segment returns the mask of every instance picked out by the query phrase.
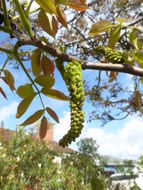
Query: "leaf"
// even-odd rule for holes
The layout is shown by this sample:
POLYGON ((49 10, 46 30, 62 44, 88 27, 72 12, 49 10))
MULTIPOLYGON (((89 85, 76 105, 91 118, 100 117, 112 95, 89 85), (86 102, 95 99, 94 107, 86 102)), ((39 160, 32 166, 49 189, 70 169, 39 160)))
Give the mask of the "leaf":
POLYGON ((32 71, 35 77, 39 76, 39 75, 41 71, 41 65, 40 60, 41 54, 41 50, 37 49, 33 52, 31 59, 31 63, 32 71))
POLYGON ((134 20, 131 18, 121 18, 117 17, 119 18, 115 18, 115 21, 119 22, 121 24, 124 22, 128 22, 129 21, 130 22, 134 20))
POLYGON ((22 86, 19 86, 17 90, 17 94, 22 98, 27 98, 32 96, 32 98, 35 94, 36 96, 36 94, 33 89, 32 86, 32 84, 28 84, 28 83, 22 86))
POLYGON ((142 111, 142 104, 141 95, 139 91, 138 90, 135 92, 135 96, 133 100, 135 104, 139 111, 142 111))
POLYGON ((120 36, 121 29, 121 25, 117 25, 111 32, 108 44, 108 48, 109 47, 113 49, 115 48, 116 43, 118 40, 120 36))
POLYGON ((42 61, 42 65, 43 73, 46 75, 50 75, 50 73, 53 77, 54 73, 54 64, 49 58, 44 55, 43 54, 42 61))
POLYGON ((67 0, 66 2, 66 6, 67 5, 71 8, 76 10, 77 11, 84 11, 88 8, 85 2, 86 1, 80 0, 67 0))
POLYGON ((135 62, 136 61, 142 68, 143 66, 143 53, 141 52, 133 52, 133 54, 132 54, 135 62))
POLYGON ((104 20, 100 20, 102 21, 99 21, 92 25, 91 29, 89 33, 90 36, 93 36, 98 35, 109 30, 110 29, 114 26, 110 21, 104 20))
POLYGON ((56 34, 58 29, 58 24, 54 16, 50 14, 45 12, 44 12, 42 9, 38 15, 38 22, 40 26, 41 26, 43 30, 53 37, 55 37, 56 34))
POLYGON ((53 89, 42 88, 41 92, 45 95, 52 98, 59 100, 61 100, 68 101, 69 99, 69 97, 65 95, 61 92, 57 90, 53 89))
POLYGON ((115 72, 111 71, 110 74, 109 78, 109 82, 110 82, 114 81, 117 77, 117 72, 115 72))
POLYGON ((2 71, 4 72, 5 76, 6 77, 2 77, 3 81, 10 87, 11 91, 15 90, 14 83, 14 79, 13 75, 7 70, 2 71))
POLYGON ((57 18, 60 23, 66 28, 68 29, 67 21, 66 16, 63 9, 61 7, 57 7, 57 18))
POLYGON ((51 76, 47 75, 41 75, 35 79, 35 82, 43 87, 47 88, 51 88, 54 84, 55 83, 55 79, 51 76))
POLYGON ((31 124, 35 122, 39 119, 41 118, 44 113, 44 110, 42 109, 37 111, 27 119, 21 124, 19 125, 24 126, 26 126, 31 124))
POLYGON ((51 108, 47 107, 46 106, 46 110, 51 117, 58 123, 59 123, 59 119, 57 115, 51 108))
POLYGON ((46 137, 48 127, 48 123, 46 118, 47 117, 43 116, 40 126, 39 133, 40 139, 44 139, 45 135, 46 137))
POLYGON ((135 34, 135 30, 132 30, 129 34, 129 40, 130 44, 132 44, 136 50, 141 50, 142 46, 141 48, 141 42, 140 44, 139 40, 135 34))
POLYGON ((128 20, 124 18, 120 18, 119 17, 115 19, 115 20, 121 24, 122 24, 122 23, 127 21, 128 20))
POLYGON ((54 2, 54 0, 35 0, 37 4, 39 4, 41 8, 45 11, 50 13, 51 14, 57 14, 56 9, 54 2))
POLYGON ((0 88, 0 92, 3 96, 6 100, 7 98, 7 97, 5 93, 1 87, 0 88))
POLYGON ((16 118, 20 118, 26 111, 30 105, 33 100, 35 96, 33 96, 22 100, 18 106, 16 116, 16 118))

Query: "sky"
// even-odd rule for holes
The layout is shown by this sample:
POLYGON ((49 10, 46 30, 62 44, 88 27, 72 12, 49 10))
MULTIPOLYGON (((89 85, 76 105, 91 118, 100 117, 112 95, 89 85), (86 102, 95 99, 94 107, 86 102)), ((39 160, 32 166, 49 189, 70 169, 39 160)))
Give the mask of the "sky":
MULTIPOLYGON (((103 155, 107 155, 112 156, 123 159, 138 159, 143 153, 143 145, 142 141, 143 133, 143 128, 142 126, 143 122, 143 118, 139 118, 139 117, 135 115, 131 117, 130 115, 126 120, 120 121, 114 121, 107 124, 102 128, 96 120, 90 123, 87 123, 89 111, 91 108, 91 104, 90 106, 86 101, 84 107, 85 111, 86 119, 82 133, 80 137, 76 141, 69 146, 74 149, 77 149, 76 142, 83 138, 92 138, 97 141, 97 143, 99 146, 98 152, 103 155)), ((12 93, 6 85, 1 81, 0 86, 4 88, 8 98, 6 101, 0 94, 0 121, 4 120, 5 127, 10 129, 14 129, 28 117, 32 114, 39 109, 41 109, 41 105, 39 99, 35 98, 31 105, 28 109, 26 113, 19 119, 15 118, 17 107, 21 100, 16 93, 12 93)), ((56 112, 59 117, 60 123, 58 124, 48 116, 49 120, 54 123, 54 138, 57 142, 59 140, 66 134, 70 127, 70 113, 69 102, 63 101, 59 101, 43 96, 43 98, 45 105, 52 108, 56 112)), ((16 88, 20 85, 24 84, 29 82, 21 68, 18 70, 12 68, 12 65, 8 65, 5 69, 10 69, 14 76, 15 80, 15 84, 16 88)), ((63 91, 68 96, 68 92, 64 82, 61 77, 58 71, 55 69, 55 76, 56 80, 54 88, 63 91)), ((96 71, 83 71, 83 77, 94 82, 93 80, 96 75, 96 71)), ((131 75, 126 74, 121 76, 123 76, 123 80, 126 81, 126 85, 131 89, 133 87, 131 81, 131 75)), ((6 58, 3 53, 0 57, 1 62, 0 65, 1 67, 3 62, 6 58)), ((30 62, 24 62, 25 65, 28 69, 30 66, 30 62)), ((0 34, 0 41, 6 37, 0 34)))

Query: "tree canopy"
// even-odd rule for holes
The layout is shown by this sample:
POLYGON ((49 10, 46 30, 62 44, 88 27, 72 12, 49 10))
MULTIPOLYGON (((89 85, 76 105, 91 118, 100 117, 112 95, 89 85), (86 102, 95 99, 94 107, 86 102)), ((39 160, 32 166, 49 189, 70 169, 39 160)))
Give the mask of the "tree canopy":
MULTIPOLYGON (((71 130, 64 136, 64 140, 69 142, 60 141, 62 146, 66 145, 79 136, 83 127, 84 117, 84 113, 82 109, 84 98, 84 94, 87 101, 91 103, 95 109, 90 113, 89 122, 94 119, 99 120, 104 124, 109 121, 122 119, 131 114, 137 113, 142 115, 142 111, 143 53, 142 49, 143 45, 142 35, 143 33, 143 4, 141 0, 123 0, 119 1, 101 0, 90 0, 86 2, 86 0, 29 0, 31 1, 8 0, 10 1, 0 0, 0 27, 1 35, 5 36, 8 35, 6 42, 1 41, 0 52, 6 55, 6 60, 2 63, 0 72, 1 78, 10 88, 12 92, 15 91, 22 100, 18 106, 16 117, 19 118, 25 113, 35 97, 39 96, 42 107, 25 120, 21 125, 25 126, 30 125, 42 117, 40 132, 41 138, 44 138, 47 130, 47 124, 45 114, 49 114, 56 122, 59 122, 59 118, 53 109, 49 107, 43 102, 42 95, 60 100, 70 101, 71 113, 71 130), (13 74, 9 70, 5 69, 6 65, 11 62, 17 68, 21 67, 29 80, 29 82, 16 88, 13 74), (69 90, 69 96, 58 90, 53 88, 55 82, 54 73, 56 67, 58 69, 69 90), (83 70, 95 70, 95 82, 93 85, 88 79, 83 81, 84 93, 81 82, 80 67, 76 67, 78 62, 83 70), (131 89, 125 83, 120 81, 120 73, 131 74, 133 86, 131 89), (26 61, 30 61, 29 70, 25 65, 26 61), (33 6, 36 1, 39 6, 33 6), (68 62, 73 63, 68 66, 68 62), (26 48, 27 46, 31 49, 26 48)), ((0 93, 7 99, 5 91, 0 86, 0 93)))

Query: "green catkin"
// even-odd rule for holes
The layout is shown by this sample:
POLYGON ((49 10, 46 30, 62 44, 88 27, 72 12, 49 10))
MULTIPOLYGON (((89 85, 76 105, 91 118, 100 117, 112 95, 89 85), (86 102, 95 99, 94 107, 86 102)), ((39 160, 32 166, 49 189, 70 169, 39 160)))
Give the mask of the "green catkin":
POLYGON ((64 79, 69 91, 70 95, 70 102, 71 116, 71 120, 70 129, 67 134, 63 136, 63 137, 59 142, 60 146, 64 146, 62 147, 68 146, 73 140, 74 142, 76 138, 78 138, 81 133, 82 127, 83 129, 84 117, 84 112, 82 109, 85 98, 83 90, 82 77, 81 69, 81 65, 76 61, 72 61, 65 66, 64 73, 64 79))
POLYGON ((95 49, 95 51, 97 54, 105 56, 105 57, 108 62, 117 63, 122 63, 124 62, 123 53, 121 51, 115 50, 110 49, 112 48, 101 46, 97 46, 95 49))

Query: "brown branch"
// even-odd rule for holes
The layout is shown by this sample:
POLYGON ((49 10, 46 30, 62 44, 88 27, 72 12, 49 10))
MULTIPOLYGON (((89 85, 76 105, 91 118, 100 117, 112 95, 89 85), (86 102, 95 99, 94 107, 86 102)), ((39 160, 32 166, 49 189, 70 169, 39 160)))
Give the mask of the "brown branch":
POLYGON ((125 64, 121 64, 103 63, 98 63, 90 62, 86 60, 83 60, 73 56, 68 55, 54 48, 49 44, 46 44, 46 43, 36 39, 22 39, 17 42, 17 46, 20 47, 26 45, 31 45, 36 47, 40 49, 54 57, 57 57, 62 60, 65 61, 69 62, 74 60, 77 61, 82 64, 82 69, 100 70, 105 71, 113 71, 117 72, 126 73, 137 76, 142 76, 143 78, 143 69, 138 67, 125 64))

